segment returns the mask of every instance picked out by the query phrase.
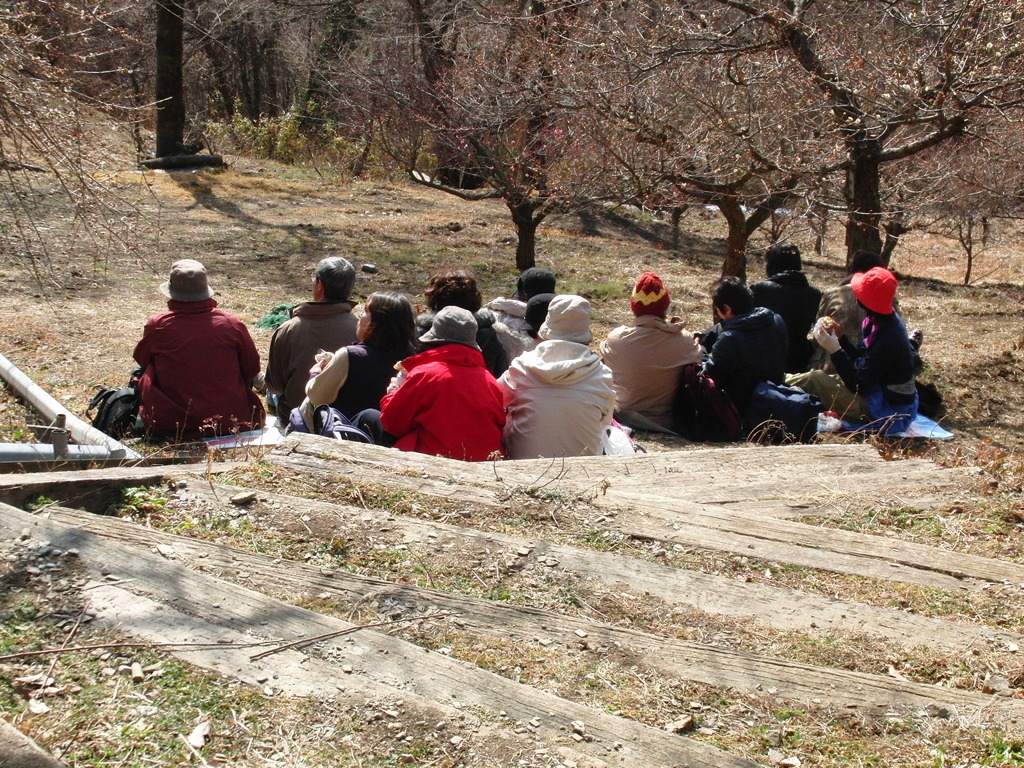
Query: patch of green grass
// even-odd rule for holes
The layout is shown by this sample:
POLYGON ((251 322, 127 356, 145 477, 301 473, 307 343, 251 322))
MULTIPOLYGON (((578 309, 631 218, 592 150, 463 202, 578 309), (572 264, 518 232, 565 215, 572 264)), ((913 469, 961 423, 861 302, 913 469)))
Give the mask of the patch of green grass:
POLYGON ((120 501, 114 513, 119 516, 125 516, 134 518, 145 517, 165 511, 167 501, 167 497, 163 489, 153 486, 125 487, 121 492, 120 501))
POLYGON ((607 280, 602 282, 590 282, 582 283, 570 282, 561 289, 561 292, 579 295, 592 301, 607 301, 625 297, 629 292, 629 287, 623 280, 607 280))
POLYGON ((36 511, 48 505, 56 503, 54 500, 42 494, 31 496, 26 502, 25 507, 27 511, 36 511))
POLYGON ((584 532, 579 538, 579 544, 593 550, 602 551, 609 551, 615 548, 619 543, 610 531, 595 529, 591 529, 584 532))
POLYGON ((982 760, 982 765, 1003 766, 1024 766, 1024 741, 1018 740, 1008 740, 1004 734, 996 734, 989 737, 987 746, 988 756, 982 760))

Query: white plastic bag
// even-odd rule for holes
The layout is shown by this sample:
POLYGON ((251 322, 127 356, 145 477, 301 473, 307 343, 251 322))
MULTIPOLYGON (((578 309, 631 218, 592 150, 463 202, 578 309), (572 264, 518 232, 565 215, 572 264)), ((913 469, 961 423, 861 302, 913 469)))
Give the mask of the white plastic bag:
POLYGON ((620 427, 613 424, 603 427, 601 439, 603 455, 630 455, 636 452, 634 445, 628 434, 620 427))

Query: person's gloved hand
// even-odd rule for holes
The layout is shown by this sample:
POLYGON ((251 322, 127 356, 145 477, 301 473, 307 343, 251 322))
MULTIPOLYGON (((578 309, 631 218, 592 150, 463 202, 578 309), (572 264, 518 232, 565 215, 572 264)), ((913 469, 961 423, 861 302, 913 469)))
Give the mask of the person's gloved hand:
POLYGON ((819 318, 812 330, 812 336, 817 343, 830 354, 837 352, 840 348, 840 343, 836 335, 830 331, 825 330, 823 322, 824 318, 819 318))

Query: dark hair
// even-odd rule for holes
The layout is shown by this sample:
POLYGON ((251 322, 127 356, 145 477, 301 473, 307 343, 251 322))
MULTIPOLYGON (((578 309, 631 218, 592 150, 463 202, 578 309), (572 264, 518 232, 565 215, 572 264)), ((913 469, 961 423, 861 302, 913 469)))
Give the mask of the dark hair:
POLYGON ((799 271, 803 268, 799 250, 797 246, 786 242, 772 244, 765 252, 766 266, 766 272, 769 278, 784 271, 799 271))
POLYGON ((456 268, 437 273, 430 277, 425 294, 428 307, 431 311, 436 312, 448 306, 460 307, 474 313, 482 307, 482 296, 477 286, 476 276, 468 269, 456 268))
POLYGON ((363 311, 370 313, 370 325, 365 343, 403 357, 413 354, 417 348, 417 332, 413 307, 408 298, 402 294, 391 292, 379 292, 371 294, 366 300, 363 311))
POLYGON ((541 294, 555 293, 556 279, 553 273, 544 268, 533 267, 525 270, 521 273, 517 283, 517 298, 523 301, 527 301, 534 296, 541 294))
POLYGON ((738 277, 730 276, 719 279, 712 288, 711 293, 712 303, 716 308, 721 309, 727 306, 731 308, 735 316, 747 314, 754 309, 754 299, 748 288, 738 277))
POLYGON ((355 281, 356 274, 353 265, 345 258, 338 256, 330 256, 323 259, 318 263, 314 274, 316 278, 324 287, 325 297, 328 301, 348 301, 355 281))
POLYGON ((528 335, 532 338, 536 339, 540 328, 547 316, 549 305, 552 299, 557 295, 553 293, 541 293, 532 297, 527 301, 524 318, 528 326, 528 335))
POLYGON ((875 267, 885 267, 879 255, 872 251, 862 249, 855 252, 850 259, 847 271, 849 275, 866 272, 875 267))

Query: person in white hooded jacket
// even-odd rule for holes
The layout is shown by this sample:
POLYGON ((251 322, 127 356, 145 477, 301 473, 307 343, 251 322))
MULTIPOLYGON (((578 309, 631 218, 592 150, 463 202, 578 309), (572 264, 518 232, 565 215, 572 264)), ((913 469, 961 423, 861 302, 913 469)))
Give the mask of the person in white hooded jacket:
POLYGON ((572 295, 561 295, 551 299, 547 316, 538 333, 541 342, 533 349, 517 357, 497 382, 503 391, 507 417, 502 440, 508 457, 512 459, 590 455, 600 454, 602 432, 611 421, 616 402, 611 371, 588 346, 593 337, 590 327, 590 304, 585 298, 572 295))

